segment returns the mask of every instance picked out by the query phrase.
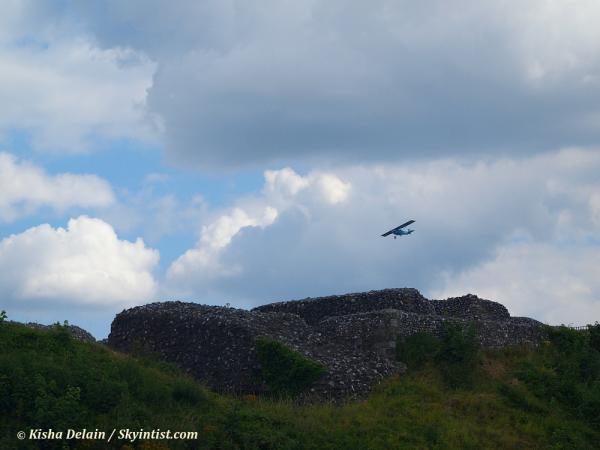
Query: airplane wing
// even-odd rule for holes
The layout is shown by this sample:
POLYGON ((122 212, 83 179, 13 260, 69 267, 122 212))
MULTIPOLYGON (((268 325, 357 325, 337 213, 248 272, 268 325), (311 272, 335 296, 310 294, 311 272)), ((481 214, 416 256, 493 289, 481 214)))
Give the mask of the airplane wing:
POLYGON ((411 220, 381 235, 382 236, 384 237, 389 235, 393 233, 393 232, 397 230, 405 227, 415 222, 414 220, 411 220))

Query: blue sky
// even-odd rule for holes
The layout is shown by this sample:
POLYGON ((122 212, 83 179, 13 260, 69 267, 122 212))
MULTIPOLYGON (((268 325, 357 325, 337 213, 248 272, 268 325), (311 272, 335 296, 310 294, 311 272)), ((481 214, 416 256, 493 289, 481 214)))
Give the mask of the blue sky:
POLYGON ((336 1, 212 0, 179 2, 175 9, 167 1, 40 2, 17 0, 7 3, 0 25, 0 306, 15 320, 48 322, 69 320, 104 338, 115 312, 151 301, 177 299, 250 308, 270 301, 390 287, 414 286, 433 299, 471 292, 504 303, 514 315, 526 315, 545 322, 581 324, 600 319, 600 33, 600 8, 595 1, 557 2, 532 0, 518 6, 502 0, 484 2, 336 1), (379 237, 382 232, 410 218, 416 219, 414 235, 395 241, 379 237))

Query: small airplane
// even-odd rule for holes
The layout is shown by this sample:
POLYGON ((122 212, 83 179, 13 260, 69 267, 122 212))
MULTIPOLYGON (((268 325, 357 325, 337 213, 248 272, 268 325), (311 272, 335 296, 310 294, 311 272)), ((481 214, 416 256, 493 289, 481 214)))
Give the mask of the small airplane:
POLYGON ((411 220, 407 222, 381 235, 381 236, 385 237, 391 234, 393 234, 395 239, 399 236, 408 235, 414 232, 414 230, 410 229, 403 230, 403 227, 404 228, 410 225, 416 221, 412 220, 411 220))

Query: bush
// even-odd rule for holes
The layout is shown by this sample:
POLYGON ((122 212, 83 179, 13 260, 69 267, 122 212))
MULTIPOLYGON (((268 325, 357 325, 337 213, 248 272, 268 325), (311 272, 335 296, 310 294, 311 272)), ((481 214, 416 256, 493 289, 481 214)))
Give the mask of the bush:
POLYGON ((425 364, 434 360, 440 350, 441 344, 440 340, 431 334, 426 332, 419 332, 407 337, 398 337, 396 347, 396 356, 399 361, 403 362, 411 369, 421 369, 425 364))
POLYGON ((600 352, 600 323, 597 322, 593 325, 588 325, 589 339, 590 346, 595 350, 599 352, 600 352))
POLYGON ((571 411, 573 415, 595 426, 600 425, 600 353, 595 348, 598 331, 595 324, 586 331, 574 330, 564 326, 548 329, 549 343, 538 351, 534 360, 522 363, 517 375, 539 399, 551 399, 558 402, 571 411))
POLYGON ((259 361, 261 365, 261 376, 271 391, 275 394, 281 396, 294 396, 302 392, 316 381, 325 372, 325 368, 321 364, 317 363, 290 349, 281 343, 265 337, 261 337, 256 340, 256 349, 259 361))
POLYGON ((479 346, 473 325, 465 328, 458 324, 446 321, 442 325, 440 339, 427 332, 419 332, 397 340, 396 353, 397 359, 407 364, 410 369, 419 369, 429 362, 434 362, 438 368, 448 386, 454 388, 471 386, 479 355, 479 346))
POLYGON ((435 358, 446 383, 451 387, 455 388, 460 387, 468 387, 472 385, 475 371, 477 365, 479 345, 476 337, 475 328, 471 325, 465 329, 459 325, 448 322, 444 322, 442 326, 441 341, 441 346, 435 358))
POLYGON ((173 384, 172 396, 175 401, 179 403, 183 403, 194 406, 198 405, 205 401, 206 401, 206 395, 198 385, 196 382, 191 379, 177 379, 173 384))

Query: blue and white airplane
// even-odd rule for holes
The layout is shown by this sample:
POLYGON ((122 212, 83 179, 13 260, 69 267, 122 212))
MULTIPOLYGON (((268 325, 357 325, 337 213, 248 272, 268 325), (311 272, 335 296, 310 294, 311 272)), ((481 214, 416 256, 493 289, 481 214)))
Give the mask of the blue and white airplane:
POLYGON ((411 220, 407 222, 381 235, 381 236, 385 237, 391 234, 393 234, 395 239, 399 236, 408 235, 414 232, 414 230, 410 229, 403 230, 403 228, 408 227, 406 226, 410 225, 416 221, 412 220, 411 220))

